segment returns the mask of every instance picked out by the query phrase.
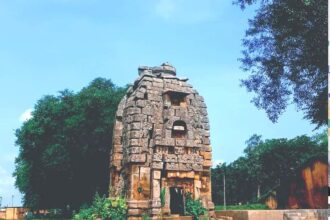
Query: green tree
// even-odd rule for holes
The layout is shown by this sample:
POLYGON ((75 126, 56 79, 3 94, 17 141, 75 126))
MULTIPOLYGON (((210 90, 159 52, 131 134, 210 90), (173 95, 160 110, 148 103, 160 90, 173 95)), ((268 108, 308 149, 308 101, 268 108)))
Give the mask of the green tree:
POLYGON ((107 195, 109 175, 108 168, 110 151, 112 140, 112 132, 117 106, 127 88, 116 87, 109 79, 97 78, 76 94, 65 89, 57 96, 48 95, 39 100, 34 108, 33 117, 22 125, 16 132, 16 143, 19 147, 19 155, 16 159, 16 168, 14 174, 16 178, 15 184, 23 195, 24 205, 33 209, 48 208, 67 208, 65 207, 78 208, 82 204, 91 201, 95 192, 107 195))
POLYGON ((302 168, 308 165, 316 159, 327 162, 327 148, 328 144, 327 135, 327 131, 311 137, 305 135, 290 139, 281 138, 277 139, 262 140, 260 135, 254 135, 246 142, 250 150, 246 152, 244 156, 240 157, 228 165, 224 164, 218 166, 212 170, 212 193, 213 201, 217 204, 223 204, 223 179, 224 171, 226 174, 226 196, 228 205, 236 205, 239 203, 253 203, 258 202, 257 194, 261 196, 276 188, 279 202, 279 207, 285 208, 288 197, 289 187, 291 182, 300 176, 302 168))
POLYGON ((248 154, 253 152, 252 151, 260 144, 263 143, 262 138, 262 136, 260 135, 254 134, 244 143, 246 144, 246 148, 244 149, 244 153, 248 154))
POLYGON ((251 187, 258 189, 257 190, 256 197, 256 199, 260 199, 260 191, 262 184, 262 179, 264 178, 264 174, 261 169, 262 169, 260 162, 260 158, 262 154, 262 148, 260 147, 263 143, 262 137, 263 136, 254 134, 244 143, 248 146, 244 149, 244 154, 245 152, 248 159, 246 163, 246 164, 248 168, 247 170, 248 174, 251 179, 255 180, 255 185, 251 187))
POLYGON ((327 62, 328 26, 328 0, 322 0, 235 0, 234 3, 240 5, 242 9, 251 4, 257 3, 259 7, 254 18, 249 21, 249 28, 243 41, 244 50, 243 51, 242 66, 243 70, 252 72, 248 78, 242 81, 242 85, 250 92, 257 93, 252 102, 259 108, 265 110, 271 121, 276 122, 280 114, 284 112, 288 104, 293 100, 297 107, 304 112, 304 117, 309 120, 318 127, 327 124, 327 93, 328 89, 327 78, 328 66, 327 62))

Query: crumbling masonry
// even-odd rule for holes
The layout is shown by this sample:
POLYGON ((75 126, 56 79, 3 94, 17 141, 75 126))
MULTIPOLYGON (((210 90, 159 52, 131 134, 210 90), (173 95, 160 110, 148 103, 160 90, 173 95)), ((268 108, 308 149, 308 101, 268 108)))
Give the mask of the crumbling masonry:
POLYGON ((156 220, 160 214, 184 214, 184 202, 186 193, 191 193, 194 199, 200 199, 212 216, 214 208, 211 198, 211 179, 210 175, 211 159, 210 132, 206 106, 202 97, 187 83, 187 79, 181 79, 177 77, 175 68, 167 63, 157 67, 139 67, 139 77, 128 90, 126 95, 121 101, 118 107, 114 129, 113 145, 110 162, 110 196, 123 196, 127 199, 128 209, 128 219, 139 219, 144 213, 156 220), (162 207, 161 202, 161 193, 166 204, 162 207))

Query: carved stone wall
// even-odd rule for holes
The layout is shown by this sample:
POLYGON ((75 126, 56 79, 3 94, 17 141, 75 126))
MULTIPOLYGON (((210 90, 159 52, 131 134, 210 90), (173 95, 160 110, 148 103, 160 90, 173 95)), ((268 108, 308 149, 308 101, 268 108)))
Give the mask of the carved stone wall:
MULTIPOLYGON (((129 219, 139 219, 144 212, 156 219, 161 211, 160 192, 163 187, 166 191, 167 199, 170 196, 168 192, 169 187, 182 187, 185 192, 191 192, 195 199, 201 199, 205 207, 209 209, 212 215, 214 206, 211 200, 211 183, 210 173, 211 161, 210 130, 206 107, 203 97, 187 83, 187 79, 177 78, 175 68, 166 63, 158 67, 139 67, 139 76, 120 103, 118 107, 114 129, 113 145, 110 162, 110 185, 111 191, 110 196, 124 196, 128 199, 129 219)), ((162 211, 170 212, 168 201, 162 211)))

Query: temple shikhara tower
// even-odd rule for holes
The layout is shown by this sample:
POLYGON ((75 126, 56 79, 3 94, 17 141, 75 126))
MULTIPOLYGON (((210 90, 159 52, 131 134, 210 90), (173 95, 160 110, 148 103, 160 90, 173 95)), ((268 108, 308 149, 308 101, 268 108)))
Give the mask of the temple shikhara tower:
POLYGON ((138 67, 139 76, 120 103, 117 110, 113 136, 113 146, 110 158, 110 196, 125 196, 128 206, 128 219, 139 219, 144 213, 156 219, 161 214, 184 214, 184 203, 186 193, 191 193, 194 199, 201 199, 203 206, 209 210, 209 214, 213 213, 214 205, 211 199, 211 178, 210 174, 211 160, 210 130, 206 107, 203 97, 184 79, 176 76, 176 69, 167 62, 158 67, 138 67), (162 208, 161 197, 165 203, 162 208))

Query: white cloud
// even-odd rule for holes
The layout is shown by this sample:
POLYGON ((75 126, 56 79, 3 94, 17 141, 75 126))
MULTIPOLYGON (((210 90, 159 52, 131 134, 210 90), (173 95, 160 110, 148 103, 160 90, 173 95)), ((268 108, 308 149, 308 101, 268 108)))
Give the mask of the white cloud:
POLYGON ((30 109, 25 110, 21 115, 19 118, 20 123, 21 122, 25 122, 32 118, 32 113, 33 109, 32 108, 28 108, 30 109))
POLYGON ((157 0, 154 6, 153 10, 156 16, 160 17, 165 20, 170 21, 182 23, 194 23, 212 20, 219 14, 219 8, 220 4, 214 0, 206 0, 202 1, 198 0, 157 0))
POLYGON ((217 159, 219 160, 213 160, 212 163, 213 163, 212 167, 215 168, 216 168, 217 165, 220 164, 224 163, 225 161, 221 159, 217 159))

